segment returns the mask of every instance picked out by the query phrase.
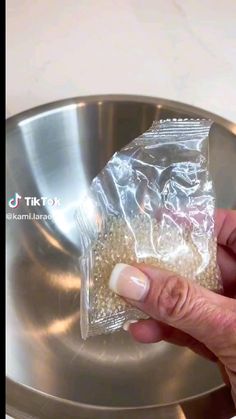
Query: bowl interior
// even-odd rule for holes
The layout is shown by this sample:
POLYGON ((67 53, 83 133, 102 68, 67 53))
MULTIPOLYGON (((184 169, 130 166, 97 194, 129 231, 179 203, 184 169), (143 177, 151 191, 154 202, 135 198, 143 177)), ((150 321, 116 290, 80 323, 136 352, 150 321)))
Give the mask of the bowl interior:
MULTIPOLYGON (((45 206, 39 206, 32 200, 28 200, 33 206, 26 206, 22 199, 19 206, 14 209, 8 207, 7 212, 13 214, 7 225, 7 365, 8 377, 17 382, 62 398, 95 405, 118 406, 140 406, 171 402, 196 395, 219 386, 222 381, 215 365, 197 356, 187 349, 164 343, 145 345, 134 343, 125 332, 92 338, 85 342, 81 340, 79 323, 80 275, 78 268, 78 235, 74 215, 78 202, 91 181, 115 151, 147 129, 155 118, 190 117, 205 116, 204 112, 191 110, 186 106, 155 100, 95 98, 69 101, 40 108, 11 118, 7 125, 7 200, 17 192, 21 197, 60 199, 60 207, 50 205, 50 200, 45 200, 45 206), (34 219, 22 220, 14 219, 13 215, 35 213, 34 219), (52 219, 39 219, 43 215, 52 219)), ((236 138, 231 132, 220 124, 215 124, 211 132, 210 145, 210 168, 216 184, 217 205, 224 207, 235 207, 236 187, 233 174, 236 163, 236 138)))

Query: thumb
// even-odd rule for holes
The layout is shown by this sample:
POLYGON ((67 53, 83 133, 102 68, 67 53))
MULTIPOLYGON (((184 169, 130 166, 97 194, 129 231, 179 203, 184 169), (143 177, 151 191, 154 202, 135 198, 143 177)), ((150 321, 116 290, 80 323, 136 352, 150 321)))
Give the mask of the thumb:
POLYGON ((236 344, 236 304, 235 300, 216 294, 202 287, 195 282, 181 277, 172 272, 163 270, 150 266, 142 264, 134 266, 123 264, 117 264, 113 270, 110 279, 109 285, 112 290, 121 296, 125 297, 131 304, 149 315, 153 318, 168 324, 187 333, 204 344, 220 358, 224 358, 235 354, 236 344))

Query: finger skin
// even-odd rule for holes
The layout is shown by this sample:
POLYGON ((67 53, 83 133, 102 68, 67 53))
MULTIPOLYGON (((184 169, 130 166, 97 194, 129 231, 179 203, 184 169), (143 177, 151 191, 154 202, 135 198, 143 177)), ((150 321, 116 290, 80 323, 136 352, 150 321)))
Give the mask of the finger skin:
POLYGON ((234 253, 236 256, 236 211, 234 210, 230 210, 218 209, 216 212, 216 217, 215 223, 216 221, 216 226, 217 242, 221 245, 225 246, 231 249, 234 253))
POLYGON ((196 353, 212 361, 217 361, 217 357, 206 347, 191 336, 184 333, 172 327, 162 323, 158 322, 153 319, 146 320, 141 320, 138 322, 130 325, 128 330, 132 337, 139 342, 146 343, 154 343, 159 342, 163 340, 167 342, 181 346, 185 346, 192 350, 196 353))
MULTIPOLYGON (((228 309, 226 303, 226 298, 209 291, 206 293, 205 289, 192 281, 180 277, 172 272, 161 270, 151 266, 140 264, 139 269, 149 278, 150 284, 149 291, 144 300, 140 301, 127 300, 132 304, 153 318, 180 330, 186 333, 202 343, 220 359, 226 357, 232 363, 236 357, 236 308, 235 310, 236 301, 231 298, 232 309, 228 309)), ((236 369, 236 365, 232 367, 236 369)))
MULTIPOLYGON (((196 284, 197 287, 203 298, 204 298, 209 302, 211 302, 211 304, 216 305, 223 307, 228 310, 232 310, 232 311, 236 312, 236 303, 235 298, 230 298, 211 291, 203 287, 196 284)), ((134 266, 139 269, 143 272, 148 274, 149 272, 153 272, 154 277, 155 276, 156 268, 145 264, 134 263, 133 266, 134 266)), ((236 291, 235 287, 236 283, 231 284, 231 282, 226 286, 227 290, 230 290, 233 294, 232 290, 236 291)), ((161 271, 159 272, 167 272, 168 274, 168 271, 159 270, 161 271)), ((222 255, 222 258, 226 256, 222 255)))
MULTIPOLYGON (((229 304, 233 307, 227 308, 225 297, 215 294, 210 291, 206 292, 204 288, 194 282, 180 277, 174 273, 143 264, 140 264, 138 268, 145 274, 149 281, 149 290, 145 297, 142 301, 127 300, 132 304, 159 322, 165 323, 170 326, 192 337, 206 347, 209 351, 213 353, 224 366, 232 387, 232 397, 236 402, 236 319, 235 300, 229 298, 229 304)), ((133 325, 132 330, 134 331, 137 326, 133 325)), ((189 344, 195 345, 194 341, 189 344)))
POLYGON ((224 295, 226 296, 235 298, 236 296, 236 256, 231 252, 224 246, 218 245, 217 252, 217 261, 220 268, 221 276, 223 284, 224 291, 224 295))

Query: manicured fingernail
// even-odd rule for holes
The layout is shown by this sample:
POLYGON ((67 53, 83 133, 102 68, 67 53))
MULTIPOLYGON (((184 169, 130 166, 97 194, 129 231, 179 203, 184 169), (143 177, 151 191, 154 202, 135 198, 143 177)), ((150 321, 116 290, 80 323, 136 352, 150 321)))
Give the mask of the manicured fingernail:
POLYGON ((137 320, 130 320, 126 321, 123 325, 123 329, 124 331, 128 331, 130 324, 136 323, 139 321, 137 320))
POLYGON ((126 264, 118 263, 114 268, 111 274, 109 282, 109 286, 113 291, 121 296, 137 301, 143 300, 147 294, 150 286, 149 280, 147 276, 142 272, 138 269, 132 266, 126 264))

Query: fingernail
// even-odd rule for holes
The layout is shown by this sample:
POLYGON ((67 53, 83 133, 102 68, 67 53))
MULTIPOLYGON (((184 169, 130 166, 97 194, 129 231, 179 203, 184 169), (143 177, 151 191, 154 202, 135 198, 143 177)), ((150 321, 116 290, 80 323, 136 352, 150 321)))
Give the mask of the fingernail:
POLYGON ((123 325, 123 327, 122 325, 124 331, 128 331, 130 324, 133 324, 138 322, 138 320, 130 320, 126 321, 123 325))
POLYGON ((110 277, 109 284, 110 289, 121 296, 137 301, 143 300, 147 294, 150 286, 149 280, 147 276, 142 272, 138 269, 132 266, 122 263, 118 263, 114 268, 112 272, 110 277))

